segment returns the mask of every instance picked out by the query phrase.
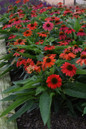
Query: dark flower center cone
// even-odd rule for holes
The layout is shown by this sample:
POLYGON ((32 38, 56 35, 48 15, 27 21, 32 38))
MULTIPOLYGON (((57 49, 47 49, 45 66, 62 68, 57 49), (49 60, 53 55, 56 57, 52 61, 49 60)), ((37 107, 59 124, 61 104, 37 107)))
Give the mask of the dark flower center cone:
POLYGON ((73 70, 73 67, 70 65, 68 65, 67 68, 70 72, 71 71, 73 70))
POLYGON ((83 29, 79 29, 79 32, 84 32, 84 30, 83 29))
POLYGON ((34 24, 31 24, 31 27, 34 27, 34 24))
POLYGON ((48 58, 46 60, 47 63, 51 62, 51 60, 52 59, 48 58))
POLYGON ((47 24, 47 27, 50 27, 50 24, 47 24))
POLYGON ((22 39, 20 39, 19 38, 18 43, 21 43, 22 41, 22 39))
POLYGON ((81 55, 81 59, 86 59, 86 55, 81 55))
POLYGON ((55 78, 51 78, 53 79, 51 80, 53 84, 55 84, 59 81, 55 78))

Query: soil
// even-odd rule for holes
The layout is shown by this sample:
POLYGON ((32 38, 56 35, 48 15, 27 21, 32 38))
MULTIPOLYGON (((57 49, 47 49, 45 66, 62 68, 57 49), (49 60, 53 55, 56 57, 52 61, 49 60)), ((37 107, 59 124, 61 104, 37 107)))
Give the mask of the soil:
MULTIPOLYGON (((86 116, 82 117, 84 116, 81 116, 81 114, 77 114, 79 115, 76 117, 70 115, 67 110, 61 110, 58 115, 58 112, 57 114, 53 112, 51 115, 51 129, 86 129, 86 116)), ((28 112, 25 113, 20 117, 15 121, 17 121, 18 129, 48 129, 47 126, 44 126, 41 118, 40 111, 38 110, 33 110, 33 111, 28 113, 28 112)), ((11 71, 10 76, 11 74, 11 80, 14 81, 20 80, 19 75, 20 74, 22 70, 19 71, 18 70, 15 76, 13 71, 12 73, 11 71)))
MULTIPOLYGON (((61 112, 63 113, 55 114, 57 113, 52 113, 51 118, 51 129, 86 129, 86 118, 84 117, 80 117, 80 116, 76 118, 73 118, 75 117, 69 115, 65 112, 61 112)), ((24 114, 19 118, 17 119, 18 129, 48 129, 47 127, 43 125, 43 123, 41 119, 39 110, 35 110, 30 113, 26 113, 24 114)))

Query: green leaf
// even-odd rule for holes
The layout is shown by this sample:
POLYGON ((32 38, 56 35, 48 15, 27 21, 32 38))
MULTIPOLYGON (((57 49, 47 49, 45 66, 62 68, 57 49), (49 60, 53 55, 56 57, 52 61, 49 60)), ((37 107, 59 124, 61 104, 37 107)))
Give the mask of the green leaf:
POLYGON ((49 116, 49 120, 48 118, 47 125, 48 129, 51 129, 50 122, 50 114, 49 116))
POLYGON ((19 86, 17 85, 12 85, 14 86, 10 86, 1 93, 8 93, 13 92, 11 91, 17 88, 19 88, 19 86))
POLYGON ((64 60, 59 59, 56 61, 56 65, 59 67, 66 61, 64 60))
POLYGON ((0 68, 7 64, 7 62, 1 62, 0 64, 0 68))
POLYGON ((30 79, 29 77, 28 79, 16 81, 13 82, 13 84, 18 85, 24 84, 28 82, 30 79))
POLYGON ((18 86, 15 85, 14 88, 13 88, 7 91, 9 92, 6 93, 10 93, 20 91, 26 89, 33 88, 32 85, 33 84, 35 83, 31 81, 29 82, 23 86, 22 87, 18 86))
POLYGON ((29 99, 28 96, 23 96, 25 97, 22 97, 18 99, 9 106, 0 116, 1 117, 7 114, 12 110, 13 110, 17 107, 22 104, 29 99))
POLYGON ((25 80, 21 80, 19 81, 13 82, 14 86, 10 87, 3 91, 3 93, 10 93, 19 91, 27 89, 34 88, 36 87, 36 83, 37 83, 41 80, 34 77, 36 76, 32 76, 32 77, 25 80), (34 85, 35 83, 35 87, 34 85), (22 85, 23 85, 23 86, 22 87, 22 85))
POLYGON ((0 37, 0 41, 2 39, 5 39, 5 37, 0 37))
POLYGON ((54 50, 61 50, 67 48, 69 46, 56 46, 54 50))
POLYGON ((1 34, 8 34, 9 33, 8 30, 2 30, 1 28, 0 33, 1 34))
POLYGON ((37 59, 37 60, 42 61, 44 56, 43 54, 38 54, 40 55, 36 55, 37 59))
POLYGON ((45 89, 41 86, 40 88, 39 86, 36 90, 36 95, 37 95, 44 91, 45 89))
POLYGON ((72 104, 71 100, 70 100, 66 98, 66 102, 67 106, 72 114, 73 115, 77 116, 76 115, 76 114, 74 110, 73 104, 72 104))
POLYGON ((81 27, 79 20, 80 19, 76 19, 74 24, 74 28, 76 31, 77 33, 81 27))
POLYGON ((48 121, 49 119, 51 104, 52 102, 52 97, 46 92, 44 92, 40 97, 39 105, 40 109, 41 116, 44 123, 45 126, 48 121))
POLYGON ((86 74, 86 70, 78 69, 77 68, 76 74, 86 74))
POLYGON ((35 59, 36 57, 31 55, 28 53, 22 53, 18 52, 19 54, 25 57, 35 59))
POLYGON ((8 122, 13 120, 19 117, 25 112, 28 110, 30 110, 34 103, 34 102, 30 100, 22 106, 17 112, 8 119, 8 122))
POLYGON ((10 95, 0 100, 1 101, 12 101, 13 100, 18 96, 14 95, 10 95))
POLYGON ((85 115, 86 113, 86 106, 83 111, 83 115, 85 115))
POLYGON ((63 91, 64 93, 68 95, 73 97, 86 99, 86 84, 81 83, 77 82, 71 83, 73 82, 69 83, 71 82, 64 84, 63 91))
POLYGON ((15 92, 23 90, 32 88, 36 88, 38 86, 35 85, 39 80, 34 81, 30 80, 30 81, 26 83, 26 84, 21 87, 19 86, 18 88, 17 86, 12 89, 8 91, 8 93, 15 92))
POLYGON ((8 67, 5 71, 0 74, 0 78, 1 77, 5 74, 12 70, 14 68, 12 67, 8 67))
POLYGON ((8 54, 2 57, 0 60, 4 60, 2 59, 7 60, 8 60, 12 58, 13 56, 13 54, 11 53, 9 54, 8 54))

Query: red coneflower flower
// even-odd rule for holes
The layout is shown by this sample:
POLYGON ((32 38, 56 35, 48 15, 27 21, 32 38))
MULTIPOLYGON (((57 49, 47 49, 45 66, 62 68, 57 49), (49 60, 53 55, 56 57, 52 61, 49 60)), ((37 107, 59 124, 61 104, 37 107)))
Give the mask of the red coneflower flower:
POLYGON ((43 44, 44 40, 39 40, 39 41, 34 44, 38 44, 36 45, 40 44, 43 44))
POLYGON ((64 4, 61 2, 60 2, 56 5, 60 5, 60 6, 64 4))
POLYGON ((84 31, 84 29, 79 29, 79 33, 78 31, 77 36, 85 36, 86 34, 84 31))
POLYGON ((56 56, 56 54, 49 54, 45 55, 48 57, 52 56, 54 59, 56 56))
POLYGON ((23 53, 26 51, 23 49, 22 49, 18 52, 23 53))
POLYGON ((55 64, 55 60, 56 61, 52 55, 51 56, 47 57, 49 56, 44 57, 42 67, 43 71, 44 70, 49 67, 50 67, 55 64))
POLYGON ((54 24, 48 21, 43 24, 43 29, 46 30, 51 31, 53 29, 54 25, 54 24))
POLYGON ((47 34, 49 33, 43 32, 38 32, 37 34, 41 37, 47 37, 47 34))
POLYGON ((81 18, 80 17, 78 14, 74 14, 73 17, 77 18, 81 18))
POLYGON ((68 76, 73 77, 76 73, 76 69, 77 69, 74 64, 71 64, 67 62, 65 62, 61 67, 61 71, 67 75, 65 76, 68 76))
POLYGON ((72 48, 72 49, 75 54, 82 51, 83 50, 79 47, 77 46, 79 45, 74 45, 72 48))
POLYGON ((16 35, 11 34, 8 39, 12 39, 16 37, 16 35))
POLYGON ((31 13, 31 17, 37 17, 37 14, 35 13, 31 13))
POLYGON ((70 37, 66 37, 65 41, 66 39, 66 42, 70 43, 72 40, 70 37))
POLYGON ((48 77, 46 81, 48 87, 52 89, 56 89, 57 87, 61 87, 62 83, 62 80, 59 75, 53 74, 49 76, 48 77))
POLYGON ((60 21, 60 18, 56 18, 55 21, 55 25, 57 25, 63 23, 63 21, 60 21))
POLYGON ((18 60, 16 64, 17 67, 21 66, 23 64, 24 65, 26 61, 26 59, 20 58, 18 58, 18 60))
POLYGON ((14 41, 14 45, 20 45, 18 44, 22 45, 25 45, 26 40, 24 39, 17 39, 15 43, 14 41))
POLYGON ((20 56, 20 54, 16 52, 12 55, 16 57, 20 56))
POLYGON ((77 60, 76 63, 79 64, 80 62, 81 67, 84 63, 86 66, 86 53, 85 55, 83 54, 79 57, 81 58, 77 60))
POLYGON ((61 25, 60 31, 61 30, 62 32, 62 30, 64 31, 69 28, 65 26, 67 25, 62 24, 64 25, 61 25))
POLYGON ((57 4, 59 8, 62 8, 63 7, 63 3, 61 2, 60 2, 57 4))
POLYGON ((13 25, 20 24, 22 22, 17 16, 14 20, 14 21, 13 25))
POLYGON ((81 55, 86 55, 86 48, 84 48, 84 49, 81 53, 81 55))
POLYGON ((50 17, 50 21, 56 21, 58 18, 59 20, 61 19, 54 16, 52 17, 50 17))
POLYGON ((34 69, 36 72, 40 72, 42 67, 42 62, 41 61, 37 61, 37 62, 34 69))
POLYGON ((59 31, 59 37, 61 41, 63 38, 63 41, 66 37, 66 36, 62 30, 60 33, 59 31))
POLYGON ((7 28, 7 25, 4 25, 2 29, 5 30, 3 29, 7 28))
POLYGON ((47 50, 51 50, 55 49, 55 46, 48 45, 44 47, 44 50, 47 51, 47 50))
POLYGON ((14 26, 19 29, 20 28, 22 28, 22 25, 19 24, 19 25, 14 26))
POLYGON ((16 0, 15 3, 17 4, 21 2, 21 0, 16 0))
POLYGON ((69 10, 71 9, 66 9, 63 14, 64 14, 64 16, 67 14, 71 14, 73 12, 69 10))
POLYGON ((47 17, 46 19, 45 17, 45 21, 50 21, 51 19, 51 17, 47 17))
POLYGON ((22 12, 17 14, 20 16, 18 17, 22 18, 26 15, 22 12))
POLYGON ((47 7, 47 9, 52 9, 52 6, 48 6, 50 7, 47 7))
POLYGON ((26 51, 23 49, 19 49, 15 50, 18 51, 14 53, 14 54, 12 55, 17 57, 21 55, 17 52, 24 53, 26 51))
POLYGON ((23 2, 24 4, 30 1, 28 0, 23 0, 23 2))
POLYGON ((28 24, 27 27, 28 28, 31 30, 32 30, 36 29, 37 23, 38 22, 33 22, 35 23, 28 24))
POLYGON ((25 70, 27 71, 27 73, 31 74, 34 70, 34 66, 30 65, 28 66, 27 66, 25 70))
POLYGON ((69 50, 67 49, 65 49, 64 52, 59 55, 59 57, 67 60, 71 60, 71 59, 76 57, 76 55, 69 50))
POLYGON ((29 65, 34 66, 34 63, 32 59, 28 58, 25 63, 24 65, 25 71, 26 69, 29 65))
POLYGON ((48 9, 44 8, 40 10, 40 14, 46 11, 48 9))
POLYGON ((65 33, 70 34, 73 32, 75 32, 75 30, 71 28, 69 28, 65 30, 65 33))
POLYGON ((32 35, 32 31, 31 30, 27 30, 22 34, 27 37, 27 36, 31 36, 32 35))
POLYGON ((59 45, 61 46, 65 46, 69 44, 67 41, 61 41, 57 43, 61 44, 59 45))
POLYGON ((85 24, 81 26, 83 27, 81 28, 86 28, 86 24, 85 24))

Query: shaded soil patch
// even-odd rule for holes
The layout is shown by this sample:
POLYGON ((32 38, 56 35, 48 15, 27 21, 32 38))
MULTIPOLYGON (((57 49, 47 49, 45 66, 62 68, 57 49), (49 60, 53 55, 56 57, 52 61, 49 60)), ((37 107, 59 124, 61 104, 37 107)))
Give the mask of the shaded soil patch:
MULTIPOLYGON (((69 115, 65 112, 63 112, 58 114, 52 113, 51 120, 51 129, 86 129, 86 119, 85 117, 81 117, 79 116, 76 118, 73 117, 69 115)), ((45 125, 45 128, 41 119, 39 110, 35 110, 30 113, 27 113, 23 114, 20 118, 17 119, 18 129, 48 129, 45 125)))

